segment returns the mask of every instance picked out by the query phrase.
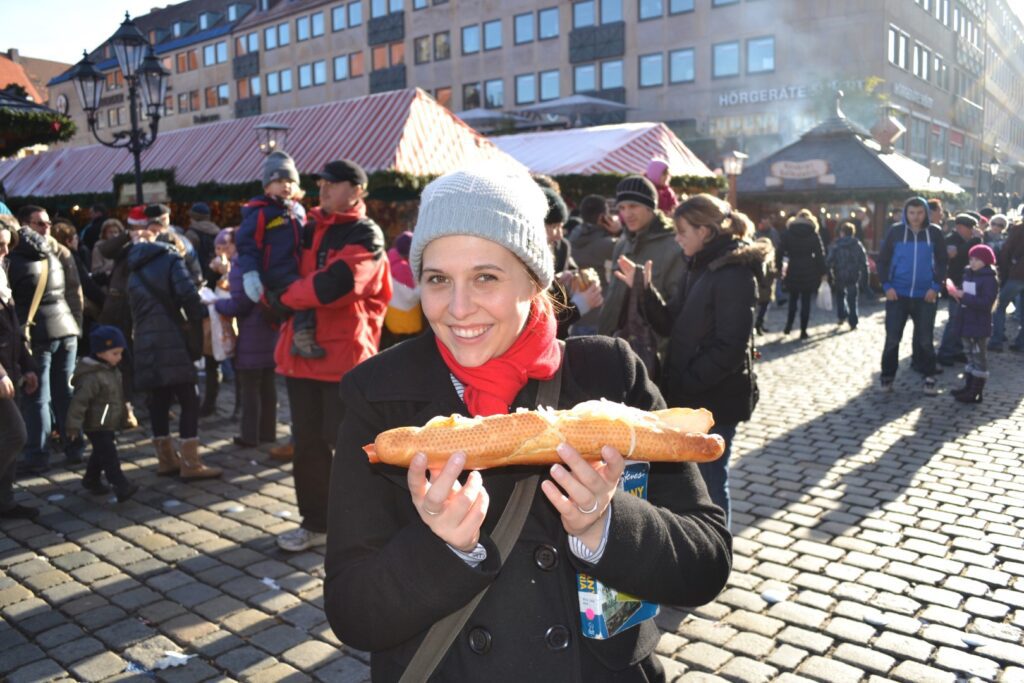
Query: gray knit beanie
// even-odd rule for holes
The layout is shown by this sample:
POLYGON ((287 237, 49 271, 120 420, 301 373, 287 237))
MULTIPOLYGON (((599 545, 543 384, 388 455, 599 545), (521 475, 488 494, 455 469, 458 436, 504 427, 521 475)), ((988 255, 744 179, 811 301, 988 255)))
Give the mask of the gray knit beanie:
POLYGON ((616 188, 616 203, 625 202, 632 202, 644 205, 653 210, 657 208, 658 191, 648 178, 636 174, 625 178, 619 182, 616 188))
POLYGON ((273 181, 281 179, 289 179, 298 185, 299 181, 299 174, 292 158, 284 151, 277 150, 271 153, 264 162, 263 171, 263 186, 266 187, 273 181))
POLYGON ((474 236, 494 242, 513 252, 537 278, 544 289, 549 288, 554 276, 553 255, 548 246, 544 221, 548 211, 548 203, 538 185, 525 173, 479 167, 449 173, 433 181, 424 188, 410 252, 410 264, 417 279, 422 273, 422 256, 427 244, 438 238, 453 235, 474 236))

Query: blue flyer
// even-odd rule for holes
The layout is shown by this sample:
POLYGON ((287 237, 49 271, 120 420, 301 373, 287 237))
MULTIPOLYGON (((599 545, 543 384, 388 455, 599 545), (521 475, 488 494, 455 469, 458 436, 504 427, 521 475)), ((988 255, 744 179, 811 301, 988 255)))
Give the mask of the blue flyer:
MULTIPOLYGON (((580 607, 581 631, 585 637, 601 640, 609 638, 656 616, 659 611, 659 605, 636 598, 605 585, 588 574, 580 572, 578 576, 578 595, 580 607)), ((627 493, 646 499, 650 466, 648 462, 628 462, 618 485, 627 493)))

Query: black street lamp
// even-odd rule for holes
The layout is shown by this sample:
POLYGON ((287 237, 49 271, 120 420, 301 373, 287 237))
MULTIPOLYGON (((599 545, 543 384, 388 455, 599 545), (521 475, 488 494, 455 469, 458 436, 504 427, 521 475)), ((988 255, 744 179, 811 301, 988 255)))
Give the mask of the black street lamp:
POLYGON ((113 48, 128 91, 129 103, 130 130, 115 133, 110 141, 101 138, 97 130, 98 112, 106 78, 86 55, 71 71, 82 107, 87 116, 88 126, 97 141, 107 147, 128 149, 133 154, 137 204, 143 203, 141 164, 141 152, 151 146, 157 137, 158 125, 165 97, 169 73, 155 56, 152 46, 131 20, 127 12, 125 20, 109 41, 113 48), (149 132, 140 128, 140 103, 149 121, 149 132))
POLYGON ((268 155, 274 151, 283 148, 290 127, 283 124, 272 122, 267 122, 254 126, 257 136, 259 149, 263 154, 268 155))

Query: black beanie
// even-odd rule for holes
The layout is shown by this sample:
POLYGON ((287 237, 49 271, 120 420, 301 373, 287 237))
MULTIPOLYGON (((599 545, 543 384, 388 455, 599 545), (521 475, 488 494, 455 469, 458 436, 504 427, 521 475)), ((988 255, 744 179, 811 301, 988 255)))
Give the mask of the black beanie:
POLYGON ((616 187, 616 203, 627 202, 635 202, 646 206, 653 210, 657 208, 657 191, 652 182, 643 176, 634 175, 624 178, 616 187))
POLYGON ((548 211, 545 220, 545 224, 550 224, 555 223, 564 224, 568 217, 568 210, 566 204, 556 191, 547 187, 540 187, 544 194, 548 204, 548 211))

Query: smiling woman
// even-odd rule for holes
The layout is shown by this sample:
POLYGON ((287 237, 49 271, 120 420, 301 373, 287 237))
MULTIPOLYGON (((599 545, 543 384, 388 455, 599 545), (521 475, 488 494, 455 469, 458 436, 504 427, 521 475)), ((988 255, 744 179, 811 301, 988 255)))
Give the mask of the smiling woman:
POLYGON ((407 470, 368 460, 361 448, 389 429, 427 424, 437 417, 502 415, 541 404, 562 410, 603 398, 647 412, 665 406, 642 364, 622 340, 577 336, 560 345, 548 293, 554 268, 544 223, 549 208, 543 194, 529 176, 484 170, 451 172, 424 188, 409 261, 419 284, 429 332, 393 347, 356 367, 342 379, 343 420, 332 470, 326 563, 325 610, 338 637, 349 646, 371 651, 374 681, 463 680, 514 681, 528 680, 661 681, 666 677, 653 651, 659 636, 650 611, 610 637, 597 635, 590 595, 577 597, 578 585, 600 585, 654 603, 697 606, 715 598, 731 568, 730 541, 721 510, 713 505, 693 463, 626 464, 620 452, 605 444, 599 462, 589 462, 563 443, 557 450, 561 464, 499 468, 465 473, 465 453, 444 453, 438 466, 428 466, 425 454, 415 454, 407 470), (645 480, 642 497, 621 488, 624 474, 645 480))

